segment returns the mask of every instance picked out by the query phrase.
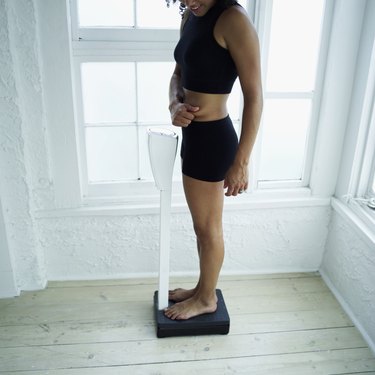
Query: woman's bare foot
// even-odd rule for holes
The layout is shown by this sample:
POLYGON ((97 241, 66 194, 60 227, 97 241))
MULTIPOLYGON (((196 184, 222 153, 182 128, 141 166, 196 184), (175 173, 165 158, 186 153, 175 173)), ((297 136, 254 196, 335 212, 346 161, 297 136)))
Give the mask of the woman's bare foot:
POLYGON ((188 289, 176 288, 178 289, 170 290, 169 293, 169 300, 175 302, 181 302, 193 297, 196 292, 196 288, 192 289, 188 289))
POLYGON ((169 307, 164 310, 165 315, 172 320, 186 320, 199 315, 216 312, 217 306, 217 300, 216 296, 209 300, 203 300, 196 295, 184 301, 175 304, 169 307))

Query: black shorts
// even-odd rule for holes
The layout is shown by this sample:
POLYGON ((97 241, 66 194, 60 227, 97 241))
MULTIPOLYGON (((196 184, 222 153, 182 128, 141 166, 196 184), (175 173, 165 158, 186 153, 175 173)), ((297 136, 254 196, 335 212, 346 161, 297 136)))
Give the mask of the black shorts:
POLYGON ((182 143, 181 147, 182 169, 182 173, 187 176, 200 180, 212 182, 216 182, 224 180, 227 172, 234 160, 237 151, 238 143, 238 139, 230 117, 228 116, 219 120, 203 122, 193 121, 189 126, 182 128, 182 143))

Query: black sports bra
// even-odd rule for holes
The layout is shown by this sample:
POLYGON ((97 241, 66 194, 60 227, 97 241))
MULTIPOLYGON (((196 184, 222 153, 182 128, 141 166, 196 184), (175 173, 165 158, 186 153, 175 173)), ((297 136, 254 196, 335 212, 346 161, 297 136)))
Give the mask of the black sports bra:
POLYGON ((175 49, 174 54, 175 60, 181 66, 182 82, 182 86, 189 90, 205 93, 220 94, 226 94, 231 92, 234 82, 238 75, 234 62, 228 50, 219 45, 214 36, 214 28, 217 20, 222 13, 226 8, 217 1, 208 11, 204 16, 198 17, 190 13, 182 31, 181 37, 175 49))

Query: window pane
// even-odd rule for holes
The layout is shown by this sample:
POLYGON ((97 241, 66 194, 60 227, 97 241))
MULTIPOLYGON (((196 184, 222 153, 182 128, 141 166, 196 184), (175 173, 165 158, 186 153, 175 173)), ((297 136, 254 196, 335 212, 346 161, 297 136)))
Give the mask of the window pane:
POLYGON ((270 99, 265 101, 264 113, 262 147, 260 170, 260 180, 298 180, 302 178, 303 166, 305 153, 306 139, 310 121, 311 101, 304 99, 270 99))
POLYGON ((143 28, 168 28, 179 29, 181 21, 181 16, 179 13, 179 2, 173 4, 171 3, 169 9, 164 0, 159 1, 155 4, 149 0, 137 0, 137 26, 143 28))
POLYGON ((135 63, 123 63, 111 62, 109 63, 84 63, 81 65, 82 81, 82 89, 84 112, 84 119, 85 123, 121 122, 134 122, 136 118, 135 78, 135 63))
MULTIPOLYGON (((179 29, 181 21, 181 16, 179 13, 179 0, 174 4, 170 3, 170 7, 168 8, 165 1, 161 0, 156 4, 151 4, 151 0, 137 0, 137 27, 142 28, 150 28, 173 29, 179 29)), ((239 3, 244 7, 246 7, 246 0, 240 0, 239 3)))
POLYGON ((320 43, 320 35, 324 5, 324 0, 278 0, 273 2, 269 54, 268 58, 267 91, 313 91, 315 84, 316 67, 320 43))
POLYGON ((134 26, 134 5, 133 1, 125 0, 78 0, 79 27, 130 27, 134 26))
POLYGON ((169 101, 168 93, 169 89, 169 84, 174 68, 174 63, 170 62, 143 62, 137 64, 138 90, 138 118, 140 122, 149 122, 153 123, 157 122, 162 123, 171 123, 170 114, 168 109, 169 101))
POLYGON ((149 159, 148 144, 148 135, 147 131, 149 127, 147 126, 140 126, 138 127, 139 137, 140 159, 140 178, 142 179, 153 180, 153 178, 150 161, 149 159))
POLYGON ((237 79, 234 84, 232 91, 229 96, 228 101, 228 106, 227 104, 229 114, 233 122, 234 121, 240 120, 241 97, 242 95, 239 79, 237 79))
POLYGON ((128 180, 134 180, 138 178, 138 165, 137 134, 137 130, 135 126, 126 126, 122 127, 92 127, 86 128, 87 165, 89 182, 128 180))

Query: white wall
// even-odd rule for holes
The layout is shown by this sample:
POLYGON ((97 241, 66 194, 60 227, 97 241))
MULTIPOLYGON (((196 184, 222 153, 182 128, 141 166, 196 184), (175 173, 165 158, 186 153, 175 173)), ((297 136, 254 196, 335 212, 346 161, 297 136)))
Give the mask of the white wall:
POLYGON ((375 354, 375 247, 375 243, 366 239, 361 230, 355 229, 355 225, 350 216, 344 211, 334 209, 327 240, 325 253, 321 268, 321 272, 326 282, 362 333, 375 354))
POLYGON ((362 332, 375 353, 375 236, 374 229, 368 227, 349 209, 338 200, 351 190, 351 180, 353 173, 355 151, 358 139, 365 93, 368 81, 369 67, 375 62, 371 59, 375 38, 375 1, 368 0, 366 6, 356 71, 355 82, 351 101, 346 133, 340 171, 335 194, 338 199, 333 201, 333 212, 323 260, 321 268, 321 272, 330 287, 362 332))
POLYGON ((6 228, 7 244, 13 258, 16 282, 18 289, 34 289, 43 288, 46 282, 43 250, 40 245, 37 225, 33 212, 36 206, 43 207, 49 204, 51 195, 50 184, 47 167, 48 162, 44 137, 42 92, 34 11, 32 1, 8 1, 0 0, 0 153, 0 193, 3 209, 4 228, 6 228))
MULTIPOLYGON (((40 219, 41 239, 45 252, 48 274, 48 279, 86 279, 124 277, 146 274, 156 274, 158 267, 158 231, 159 219, 157 215, 128 216, 101 216, 65 217, 40 219)), ((329 221, 330 207, 273 208, 238 211, 226 211, 224 217, 224 230, 226 246, 226 255, 223 272, 232 274, 241 273, 252 273, 314 271, 318 269, 322 259, 329 221)), ((173 213, 171 221, 171 272, 175 274, 197 273, 198 269, 195 240, 189 213, 173 213)))

